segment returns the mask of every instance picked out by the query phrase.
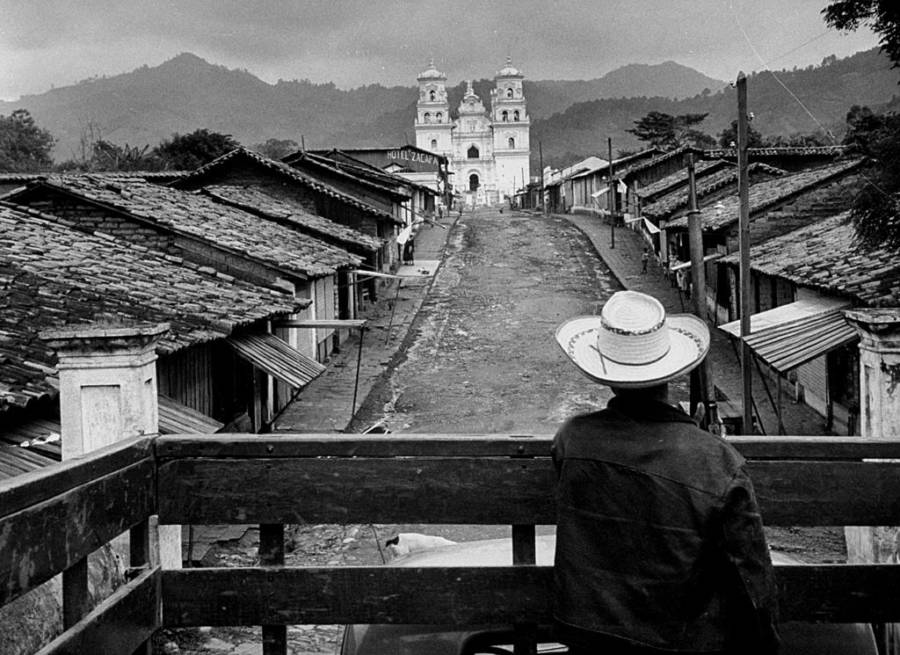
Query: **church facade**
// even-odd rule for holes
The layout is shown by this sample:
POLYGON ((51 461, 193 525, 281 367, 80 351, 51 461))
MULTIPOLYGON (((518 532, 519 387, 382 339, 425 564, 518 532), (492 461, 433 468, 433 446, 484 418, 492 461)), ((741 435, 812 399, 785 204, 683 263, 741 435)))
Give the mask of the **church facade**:
POLYGON ((530 180, 530 123, 523 91, 523 76, 507 57, 506 65, 495 75, 495 88, 491 90, 490 111, 486 109, 482 100, 474 91, 470 80, 457 112, 456 119, 452 118, 446 88, 447 76, 432 65, 417 76, 419 90, 415 128, 417 147, 448 157, 453 190, 470 204, 494 204, 510 197, 530 180))

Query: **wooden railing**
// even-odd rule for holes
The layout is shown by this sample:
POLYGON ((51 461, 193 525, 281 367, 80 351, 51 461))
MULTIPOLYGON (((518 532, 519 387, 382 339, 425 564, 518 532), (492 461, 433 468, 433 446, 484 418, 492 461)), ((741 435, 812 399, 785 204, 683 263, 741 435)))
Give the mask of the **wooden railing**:
MULTIPOLYGON (((131 652, 145 647, 146 640, 160 627, 263 625, 267 653, 284 652, 283 626, 299 624, 370 623, 421 624, 510 624, 529 634, 528 626, 551 621, 552 568, 534 565, 534 525, 554 523, 553 474, 547 437, 402 435, 389 437, 217 435, 132 440, 88 456, 0 484, 0 606, 58 574, 65 574, 67 630, 41 653, 131 652), (281 567, 277 551, 281 525, 306 523, 512 524, 516 566, 483 568, 281 567), (157 513, 161 524, 261 524, 267 527, 268 566, 161 570, 149 562, 147 519, 157 513), (129 529, 139 569, 133 579, 85 616, 81 566, 88 553, 129 529)), ((900 443, 856 439, 784 437, 768 439, 735 438, 734 443, 748 458, 766 524, 795 526, 856 525, 900 525, 900 463, 874 460, 900 460, 900 443)), ((900 566, 824 564, 781 566, 777 572, 782 619, 839 622, 900 622, 900 566)))

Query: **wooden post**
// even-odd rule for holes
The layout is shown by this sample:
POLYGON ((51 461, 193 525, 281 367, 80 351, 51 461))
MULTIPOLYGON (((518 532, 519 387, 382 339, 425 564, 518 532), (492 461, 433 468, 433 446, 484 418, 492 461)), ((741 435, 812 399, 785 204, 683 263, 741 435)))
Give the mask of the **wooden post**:
POLYGON ((741 314, 740 318, 743 424, 743 434, 753 434, 752 405, 752 353, 746 339, 750 334, 751 301, 752 291, 750 267, 749 177, 748 172, 748 122, 746 78, 742 71, 737 77, 737 93, 738 107, 737 154, 739 174, 739 202, 740 294, 741 314))
MULTIPOLYGON (((261 524, 260 529, 259 558, 261 566, 283 567, 285 551, 284 546, 284 524, 261 524)), ((287 655, 287 626, 281 625, 262 626, 263 644, 263 655, 287 655)))
POLYGON ((541 190, 541 194, 542 214, 546 216, 549 215, 548 207, 546 202, 545 193, 544 172, 542 152, 542 141, 539 141, 539 164, 540 168, 541 190))
MULTIPOLYGON (((706 284, 702 228, 697 199, 695 169, 693 153, 688 153, 689 210, 688 215, 688 224, 692 282, 691 297, 694 315, 706 322, 706 284)), ((708 357, 694 371, 691 376, 691 413, 695 412, 697 404, 702 403, 705 409, 703 424, 717 430, 719 425, 711 366, 708 357)))
POLYGON ((609 187, 608 194, 608 205, 610 217, 610 248, 615 249, 615 187, 613 177, 612 142, 611 137, 608 137, 608 159, 609 157, 608 170, 609 187))
MULTIPOLYGON (((512 525, 513 562, 514 566, 532 565, 536 564, 535 525, 512 525)), ((537 655, 537 626, 533 624, 515 624, 514 655, 537 655)))

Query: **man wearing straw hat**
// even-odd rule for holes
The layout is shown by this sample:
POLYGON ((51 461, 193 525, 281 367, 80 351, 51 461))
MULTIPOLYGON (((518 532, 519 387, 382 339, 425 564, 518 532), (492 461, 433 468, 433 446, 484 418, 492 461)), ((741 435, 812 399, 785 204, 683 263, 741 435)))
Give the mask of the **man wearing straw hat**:
POLYGON ((610 387, 615 395, 604 410, 570 418, 559 430, 553 442, 553 458, 558 473, 555 617, 560 640, 574 653, 775 653, 778 646, 774 576, 754 491, 742 457, 729 443, 698 428, 688 415, 668 404, 668 382, 698 366, 708 351, 710 339, 706 323, 691 315, 669 315, 655 298, 632 290, 614 293, 599 315, 574 318, 557 328, 556 339, 568 357, 590 379, 610 387))

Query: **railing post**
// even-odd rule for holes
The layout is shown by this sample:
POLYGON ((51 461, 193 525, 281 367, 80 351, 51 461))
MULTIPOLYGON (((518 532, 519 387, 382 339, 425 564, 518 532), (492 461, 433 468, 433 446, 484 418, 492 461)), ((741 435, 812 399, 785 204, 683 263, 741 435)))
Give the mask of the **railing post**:
MULTIPOLYGON (((156 433, 158 429, 158 412, 155 347, 160 336, 169 329, 167 324, 135 326, 110 325, 106 326, 90 325, 43 331, 40 336, 57 352, 60 387, 60 415, 63 459, 69 459, 98 449, 125 438, 156 433)), ((66 629, 77 623, 89 608, 87 559, 82 559, 63 573, 63 622, 66 629)), ((130 546, 117 542, 118 548, 137 558, 131 562, 132 567, 148 564, 150 556, 150 529, 143 523, 133 530, 130 546)), ((170 533, 168 550, 176 549, 180 566, 180 537, 170 533)))
MULTIPOLYGON (((513 561, 514 566, 531 565, 536 564, 535 525, 512 525, 513 561)), ((514 641, 514 655, 536 655, 537 641, 537 625, 524 623, 514 625, 515 636, 514 641)))
MULTIPOLYGON (((261 566, 283 567, 285 551, 284 546, 284 524, 260 524, 259 558, 261 566)), ((262 626, 263 644, 263 655, 287 655, 287 626, 276 625, 274 626, 262 626)))
MULTIPOLYGON (((862 438, 877 439, 900 439, 900 308, 873 308, 845 311, 844 315, 859 334, 860 429, 862 438)), ((872 563, 897 562, 900 557, 898 543, 900 528, 883 526, 867 527, 845 527, 845 535, 849 563, 872 563)), ((883 652, 893 655, 900 652, 900 623, 883 625, 883 652)))

